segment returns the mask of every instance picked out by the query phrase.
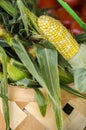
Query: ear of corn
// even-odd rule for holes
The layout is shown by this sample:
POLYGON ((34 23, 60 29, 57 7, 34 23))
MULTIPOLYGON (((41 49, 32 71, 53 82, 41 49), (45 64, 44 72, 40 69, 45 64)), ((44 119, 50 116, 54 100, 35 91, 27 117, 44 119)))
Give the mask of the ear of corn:
POLYGON ((49 16, 43 15, 44 16, 40 16, 38 19, 38 25, 40 29, 40 33, 42 34, 43 38, 47 40, 52 43, 55 47, 66 60, 67 60, 71 59, 75 54, 76 56, 76 54, 79 50, 79 45, 76 41, 71 35, 68 31, 60 22, 60 21, 53 18, 49 16))

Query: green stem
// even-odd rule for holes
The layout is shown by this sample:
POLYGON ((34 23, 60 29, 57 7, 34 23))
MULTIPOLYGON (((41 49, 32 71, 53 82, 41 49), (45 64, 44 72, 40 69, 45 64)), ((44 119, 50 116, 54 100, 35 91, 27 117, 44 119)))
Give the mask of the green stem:
POLYGON ((66 8, 65 9, 77 22, 78 24, 79 22, 79 24, 84 31, 86 31, 86 25, 81 19, 73 10, 67 3, 62 0, 58 0, 58 2, 64 7, 62 8, 66 8))
POLYGON ((7 58, 5 53, 3 49, 3 48, 0 47, 0 55, 2 58, 3 74, 3 76, 1 82, 1 96, 2 94, 4 98, 2 98, 3 105, 4 119, 5 117, 6 126, 6 130, 10 130, 10 125, 9 112, 8 100, 7 96, 8 92, 7 86, 8 88, 7 77, 7 58))

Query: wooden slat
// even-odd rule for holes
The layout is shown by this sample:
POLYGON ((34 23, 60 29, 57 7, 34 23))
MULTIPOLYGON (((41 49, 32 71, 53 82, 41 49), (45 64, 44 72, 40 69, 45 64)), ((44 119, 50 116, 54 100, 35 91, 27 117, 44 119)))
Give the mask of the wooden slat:
POLYGON ((82 115, 86 116, 86 99, 77 98, 73 100, 70 100, 69 103, 81 113, 82 113, 82 115))
POLYGON ((65 122, 64 120, 64 129, 62 130, 84 130, 84 129, 86 126, 86 117, 80 113, 80 112, 75 109, 74 109, 72 113, 67 117, 69 118, 66 118, 65 122))
POLYGON ((15 129, 27 116, 18 106, 15 102, 9 102, 9 106, 10 116, 10 126, 12 130, 16 130, 15 129))
POLYGON ((16 104, 17 104, 19 108, 23 110, 28 103, 26 102, 16 102, 16 104))
POLYGON ((74 99, 74 100, 78 97, 74 95, 69 93, 62 89, 61 90, 61 95, 62 99, 61 97, 62 107, 66 105, 66 103, 70 102, 69 101, 74 99))
POLYGON ((34 90, 32 89, 26 89, 19 87, 15 86, 17 87, 11 87, 13 86, 9 87, 8 92, 8 96, 10 100, 17 102, 29 102, 34 101, 34 90))
POLYGON ((30 113, 25 119, 24 121, 20 123, 20 125, 14 130, 46 130, 46 129, 35 117, 34 119, 34 115, 33 117, 30 113))
MULTIPOLYGON (((22 87, 14 86, 16 87, 9 86, 8 89, 8 94, 9 100, 11 100, 17 102, 34 102, 35 101, 34 96, 34 89, 30 88, 26 89, 22 87)), ((45 95, 47 99, 47 95, 44 89, 39 89, 45 94, 45 95)))
POLYGON ((38 106, 36 102, 32 102, 28 104, 25 108, 28 112, 32 114, 36 119, 48 129, 51 130, 57 130, 54 117, 52 109, 50 105, 48 105, 47 110, 46 116, 44 117, 42 116, 39 110, 38 106))
POLYGON ((0 109, 0 130, 6 130, 6 126, 4 118, 2 113, 0 109))

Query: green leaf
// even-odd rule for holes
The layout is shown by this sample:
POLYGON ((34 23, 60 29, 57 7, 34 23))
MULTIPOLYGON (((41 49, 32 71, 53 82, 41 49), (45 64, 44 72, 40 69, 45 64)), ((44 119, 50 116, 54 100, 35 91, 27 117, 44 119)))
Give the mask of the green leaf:
POLYGON ((69 83, 73 82, 73 75, 64 68, 59 65, 58 67, 59 71, 59 75, 60 81, 61 82, 65 84, 69 84, 69 83))
POLYGON ((3 71, 3 76, 1 82, 1 92, 0 96, 3 95, 3 97, 6 97, 6 98, 2 98, 3 106, 3 111, 6 124, 6 130, 10 130, 10 125, 9 112, 8 99, 6 96, 7 96, 8 92, 8 88, 6 87, 8 87, 7 76, 7 57, 5 52, 3 48, 1 46, 0 49, 0 56, 2 60, 1 59, 3 71))
POLYGON ((36 86, 34 87, 38 86, 38 83, 35 81, 31 79, 25 78, 21 80, 19 80, 16 82, 14 83, 17 85, 21 86, 22 85, 27 88, 29 87, 33 87, 36 86))
POLYGON ((21 17, 24 24, 25 29, 27 34, 28 34, 28 20, 27 15, 26 15, 24 10, 24 6, 21 0, 17 0, 17 4, 20 11, 21 17))
POLYGON ((24 0, 23 1, 23 2, 27 8, 28 8, 32 11, 30 12, 34 12, 34 15, 36 13, 37 14, 38 7, 37 6, 38 1, 36 0, 26 0, 28 1, 24 0))
POLYGON ((14 8, 12 4, 7 0, 0 0, 0 5, 6 12, 12 16, 13 16, 14 12, 14 8))
POLYGON ((22 71, 22 72, 27 74, 29 78, 30 74, 29 71, 28 73, 26 67, 19 61, 16 60, 12 58, 10 60, 11 65, 15 66, 17 68, 22 71))
POLYGON ((13 42, 13 47, 15 51, 16 52, 20 59, 27 69, 37 81, 40 85, 44 87, 47 93, 48 94, 52 104, 54 111, 56 119, 56 123, 58 127, 58 130, 62 130, 62 113, 60 96, 60 92, 59 79, 58 70, 57 65, 58 67, 57 56, 57 51, 52 49, 48 49, 38 48, 38 47, 36 48, 37 50, 38 65, 35 66, 31 60, 25 49, 20 40, 16 37, 14 37, 13 42))
POLYGON ((74 76, 74 81, 76 89, 77 89, 81 92, 86 93, 86 44, 82 44, 81 43, 80 48, 77 54, 72 58, 68 61, 72 67, 72 71, 74 76))
POLYGON ((9 23, 9 18, 7 14, 7 13, 0 11, 0 24, 1 24, 6 28, 4 29, 9 30, 9 26, 7 26, 9 23))
POLYGON ((75 70, 74 71, 74 81, 76 89, 77 89, 81 92, 86 93, 86 69, 84 68, 80 68, 75 70))
POLYGON ((1 93, 2 91, 3 95, 7 94, 7 56, 3 48, 1 46, 0 48, 0 59, 2 64, 3 72, 3 77, 1 83, 4 81, 5 82, 1 85, 3 85, 1 93))
POLYGON ((39 107, 40 111, 43 116, 45 116, 46 112, 47 104, 46 98, 45 97, 39 89, 35 89, 35 95, 34 95, 39 107))
POLYGON ((73 89, 67 85, 65 84, 61 84, 61 88, 68 92, 69 93, 70 93, 81 98, 82 98, 86 99, 86 95, 85 95, 74 89, 73 89))
POLYGON ((86 53, 86 44, 81 44, 79 50, 77 54, 68 61, 71 66, 73 69, 86 68, 86 55, 85 57, 86 53))
POLYGON ((39 29, 37 25, 37 16, 33 13, 27 8, 25 6, 21 0, 18 0, 17 3, 18 7, 20 11, 22 20, 26 31, 28 35, 28 29, 29 27, 29 31, 33 32, 33 34, 38 34, 39 33, 39 29))
POLYGON ((53 49, 48 49, 37 46, 36 50, 37 56, 38 61, 41 74, 41 75, 47 86, 48 90, 53 98, 54 98, 55 102, 53 102, 52 98, 51 101, 53 108, 56 119, 56 123, 58 127, 58 130, 62 130, 62 113, 60 96, 60 92, 59 77, 58 69, 57 65, 58 67, 57 55, 57 51, 53 49), (56 102, 57 104, 54 103, 56 102))
MULTIPOLYGON (((27 68, 27 69, 33 76, 36 77, 37 81, 39 81, 40 82, 41 79, 32 61, 31 60, 27 52, 26 52, 26 50, 25 50, 24 46, 22 45, 22 42, 20 41, 20 39, 18 39, 17 37, 14 37, 14 39, 13 39, 13 47, 14 47, 14 49, 17 55, 18 55, 24 66, 27 68)), ((42 82, 42 81, 41 81, 42 82)), ((44 83, 44 82, 43 83, 44 83)))
POLYGON ((6 41, 2 39, 0 39, 0 47, 8 47, 8 45, 6 41))
POLYGON ((10 80, 16 81, 24 78, 25 77, 29 77, 29 73, 26 73, 28 72, 24 69, 26 69, 21 63, 17 61, 12 58, 11 58, 7 64, 7 72, 10 80))
POLYGON ((79 43, 81 43, 85 42, 86 44, 86 33, 82 33, 84 34, 76 35, 75 38, 79 43))
POLYGON ((15 36, 12 41, 13 47, 16 53, 22 62, 23 64, 31 74, 39 83, 41 86, 44 86, 47 92, 50 96, 54 103, 57 105, 56 101, 54 100, 46 86, 46 84, 42 77, 41 76, 38 68, 36 64, 33 63, 25 49, 23 45, 21 40, 17 37, 15 36))

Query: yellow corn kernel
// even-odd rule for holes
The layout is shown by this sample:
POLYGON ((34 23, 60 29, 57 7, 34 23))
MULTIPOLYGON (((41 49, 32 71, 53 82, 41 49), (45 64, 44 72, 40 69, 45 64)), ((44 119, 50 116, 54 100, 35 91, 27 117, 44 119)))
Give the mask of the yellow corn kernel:
POLYGON ((67 60, 71 59, 75 54, 76 56, 76 54, 79 50, 79 44, 77 42, 68 31, 61 23, 60 21, 53 18, 49 16, 44 15, 39 17, 37 23, 38 21, 38 27, 39 25, 40 32, 44 39, 45 39, 52 43, 63 57, 67 60))

